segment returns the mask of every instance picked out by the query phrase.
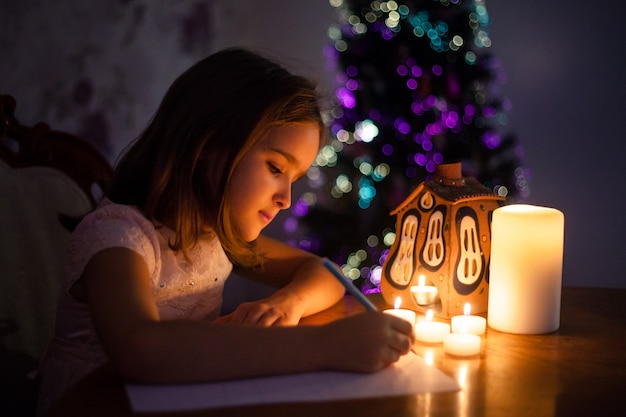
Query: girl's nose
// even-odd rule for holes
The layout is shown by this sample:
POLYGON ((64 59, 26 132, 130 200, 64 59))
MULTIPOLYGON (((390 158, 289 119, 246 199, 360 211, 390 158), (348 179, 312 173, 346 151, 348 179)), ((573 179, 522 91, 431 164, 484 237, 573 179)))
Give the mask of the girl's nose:
POLYGON ((274 200, 278 207, 282 210, 288 209, 291 205, 291 184, 287 184, 287 185, 281 188, 274 196, 274 200))

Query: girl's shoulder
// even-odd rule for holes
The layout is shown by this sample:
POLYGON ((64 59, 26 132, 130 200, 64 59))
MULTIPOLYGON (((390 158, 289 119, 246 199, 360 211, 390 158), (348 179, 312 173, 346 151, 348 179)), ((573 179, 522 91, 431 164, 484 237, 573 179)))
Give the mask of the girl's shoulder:
POLYGON ((162 238, 153 223, 144 216, 140 210, 132 206, 114 203, 106 199, 101 202, 97 208, 83 218, 74 231, 69 245, 70 259, 78 261, 81 265, 97 252, 104 249, 114 247, 125 247, 138 253, 147 261, 150 266, 156 266, 155 262, 158 262, 162 238))
POLYGON ((67 281, 67 289, 82 277, 84 271, 91 258, 101 251, 111 248, 126 248, 138 254, 145 261, 150 273, 158 275, 161 263, 161 239, 155 226, 135 207, 114 203, 109 200, 103 200, 97 208, 84 217, 73 232, 68 245, 66 265, 67 281))
POLYGON ((154 233, 156 229, 154 224, 148 219, 143 214, 139 209, 133 206, 115 203, 105 198, 101 202, 96 208, 82 219, 77 228, 77 233, 88 228, 92 232, 99 230, 97 229, 109 230, 112 226, 116 224, 126 229, 133 228, 137 228, 150 235, 154 233))

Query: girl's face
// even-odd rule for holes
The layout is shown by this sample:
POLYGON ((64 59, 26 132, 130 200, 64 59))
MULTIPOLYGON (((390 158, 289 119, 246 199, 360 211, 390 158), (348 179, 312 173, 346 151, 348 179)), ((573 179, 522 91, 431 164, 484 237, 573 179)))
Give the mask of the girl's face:
POLYGON ((292 183, 305 174, 317 155, 320 135, 318 126, 312 122, 307 124, 278 127, 271 131, 268 137, 253 147, 237 166, 232 175, 228 200, 232 215, 232 220, 246 242, 251 242, 258 237, 262 229, 268 225, 280 211, 289 208, 291 204, 291 191, 292 183))

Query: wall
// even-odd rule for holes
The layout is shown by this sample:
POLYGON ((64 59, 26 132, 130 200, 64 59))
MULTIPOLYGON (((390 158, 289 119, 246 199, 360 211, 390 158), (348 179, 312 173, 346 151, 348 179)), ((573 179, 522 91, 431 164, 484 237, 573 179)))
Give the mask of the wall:
POLYGON ((623 75, 623 66, 626 61, 626 49, 623 42, 623 23, 626 16, 626 4, 617 0, 604 1, 601 7, 590 7, 587 3, 562 0, 549 2, 535 1, 506 2, 494 0, 487 2, 492 21, 493 50, 501 59, 508 76, 506 93, 513 103, 511 122, 526 150, 526 159, 534 173, 530 203, 556 207, 565 213, 564 284, 626 288, 626 274, 623 266, 626 253, 626 186, 622 183, 625 135, 623 129, 626 80, 623 75))
POLYGON ((113 161, 122 148, 141 131, 154 111, 169 84, 181 72, 211 49, 211 2, 207 0, 172 2, 162 0, 106 1, 61 0, 57 1, 35 0, 14 1, 0 0, 0 92, 13 95, 18 103, 17 114, 22 123, 29 124, 44 120, 57 129, 72 132, 91 141, 113 161))

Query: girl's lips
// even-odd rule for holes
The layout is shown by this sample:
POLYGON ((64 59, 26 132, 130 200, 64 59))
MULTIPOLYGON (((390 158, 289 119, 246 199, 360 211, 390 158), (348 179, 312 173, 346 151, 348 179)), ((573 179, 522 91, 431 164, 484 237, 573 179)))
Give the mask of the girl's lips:
POLYGON ((273 217, 273 216, 264 211, 259 211, 261 217, 265 223, 269 223, 272 221, 273 217))

